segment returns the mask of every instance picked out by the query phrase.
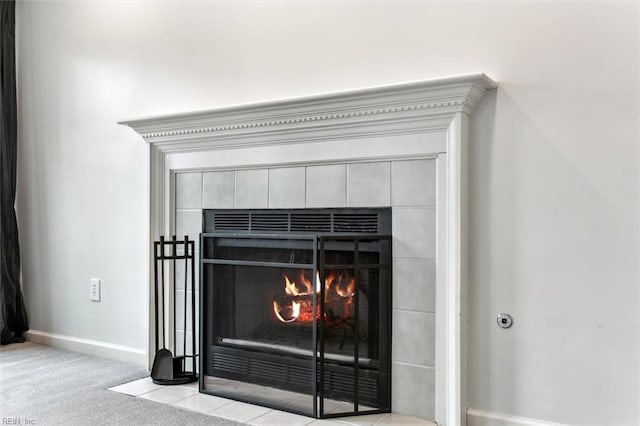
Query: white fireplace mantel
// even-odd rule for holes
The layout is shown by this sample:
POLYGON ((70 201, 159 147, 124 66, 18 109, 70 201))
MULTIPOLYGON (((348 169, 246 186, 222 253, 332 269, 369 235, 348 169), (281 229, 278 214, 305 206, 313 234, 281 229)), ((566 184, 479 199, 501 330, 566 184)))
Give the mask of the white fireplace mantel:
MULTIPOLYGON (((237 170, 246 168, 423 158, 434 158, 437 164, 436 251, 436 319, 435 416, 438 424, 457 425, 466 423, 466 353, 465 349, 466 293, 466 246, 468 117, 486 90, 496 89, 497 84, 482 73, 315 96, 237 106, 120 122, 137 131, 150 146, 149 231, 149 319, 153 318, 153 300, 152 241, 175 230, 175 172, 194 170, 237 170)), ((154 336, 153 321, 149 320, 149 336, 154 336)), ((148 342, 150 358, 153 351, 153 337, 148 342)))

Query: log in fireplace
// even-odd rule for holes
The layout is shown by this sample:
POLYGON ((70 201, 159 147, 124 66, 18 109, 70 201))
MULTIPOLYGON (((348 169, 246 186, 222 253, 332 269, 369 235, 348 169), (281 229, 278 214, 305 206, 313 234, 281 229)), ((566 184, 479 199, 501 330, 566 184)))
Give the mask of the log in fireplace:
POLYGON ((199 388, 203 392, 318 418, 391 411, 391 208, 373 208, 369 209, 204 210, 204 232, 201 237, 200 339, 201 357, 199 388))

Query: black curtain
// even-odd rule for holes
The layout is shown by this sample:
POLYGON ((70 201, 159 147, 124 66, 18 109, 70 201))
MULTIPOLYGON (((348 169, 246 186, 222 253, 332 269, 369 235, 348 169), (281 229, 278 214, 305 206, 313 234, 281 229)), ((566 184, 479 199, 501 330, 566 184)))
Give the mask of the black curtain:
POLYGON ((1 307, 0 326, 0 345, 25 341, 22 335, 28 328, 28 320, 23 298, 20 288, 20 257, 17 222, 14 208, 16 191, 17 135, 16 76, 15 57, 15 0, 0 1, 0 303, 1 307))

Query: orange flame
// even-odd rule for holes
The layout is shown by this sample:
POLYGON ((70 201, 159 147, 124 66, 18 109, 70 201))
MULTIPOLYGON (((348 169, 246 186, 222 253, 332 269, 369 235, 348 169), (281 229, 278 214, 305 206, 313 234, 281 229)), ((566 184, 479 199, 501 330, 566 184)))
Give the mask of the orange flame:
POLYGON ((288 323, 296 321, 300 315, 300 303, 294 301, 289 305, 285 305, 285 307, 281 308, 277 301, 273 301, 274 312, 278 320, 284 323, 288 323))
POLYGON ((286 275, 284 276, 285 282, 285 291, 286 295, 291 296, 296 296, 300 295, 300 294, 295 284, 295 282, 291 282, 287 276, 286 275))
MULTIPOLYGON (((300 270, 296 281, 292 280, 285 274, 283 274, 284 282, 284 292, 286 296, 293 298, 302 298, 302 300, 293 300, 282 305, 274 300, 273 305, 274 314, 279 321, 284 323, 299 322, 306 323, 313 322, 314 317, 319 318, 319 306, 316 306, 316 314, 314 315, 313 308, 313 304, 311 300, 305 300, 305 296, 312 296, 320 293, 321 287, 321 283, 318 270, 315 274, 315 286, 305 275, 304 270, 300 270)), ((350 316, 351 299, 355 294, 355 278, 349 274, 344 272, 340 272, 330 271, 326 276, 324 281, 325 295, 325 303, 344 303, 344 317, 350 316), (343 300, 344 298, 344 302, 337 302, 343 300)))
POLYGON ((342 281, 337 285, 335 287, 336 292, 343 298, 349 297, 353 297, 355 294, 355 279, 352 277, 345 281, 347 282, 342 281))

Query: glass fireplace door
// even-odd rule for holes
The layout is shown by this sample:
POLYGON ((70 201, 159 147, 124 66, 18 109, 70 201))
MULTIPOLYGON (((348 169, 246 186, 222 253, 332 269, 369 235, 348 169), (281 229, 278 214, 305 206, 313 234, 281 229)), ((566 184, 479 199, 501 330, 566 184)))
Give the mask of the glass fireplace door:
POLYGON ((391 255, 390 238, 382 236, 321 236, 319 240, 319 261, 321 282, 325 284, 322 288, 319 302, 322 313, 319 319, 319 339, 318 374, 320 393, 318 409, 321 417, 334 417, 349 414, 365 414, 390 410, 391 294, 391 255))
POLYGON ((200 391, 314 417, 329 417, 390 411, 391 293, 391 256, 390 237, 378 235, 269 234, 216 232, 202 234, 201 285, 201 358, 200 391))
POLYGON ((203 325, 201 338, 206 356, 202 356, 201 392, 254 403, 309 416, 317 417, 315 399, 317 390, 315 385, 317 344, 316 327, 318 308, 317 237, 301 235, 275 236, 215 234, 202 234, 202 257, 201 308, 203 325))

